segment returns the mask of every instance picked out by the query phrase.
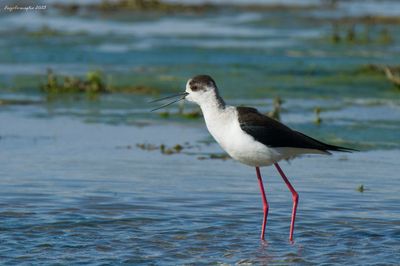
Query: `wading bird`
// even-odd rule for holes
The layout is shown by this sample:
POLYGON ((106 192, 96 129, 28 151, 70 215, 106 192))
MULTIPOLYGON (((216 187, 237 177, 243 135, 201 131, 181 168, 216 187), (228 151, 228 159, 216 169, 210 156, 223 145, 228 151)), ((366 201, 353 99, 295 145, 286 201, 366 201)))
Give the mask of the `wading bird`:
POLYGON ((255 108, 228 106, 221 97, 215 82, 209 75, 198 75, 188 80, 185 92, 153 101, 154 102, 177 97, 174 101, 152 110, 154 111, 184 99, 198 104, 202 111, 206 125, 210 133, 223 149, 234 159, 244 164, 255 167, 261 193, 264 213, 261 234, 261 239, 264 240, 265 230, 269 207, 265 193, 262 179, 260 171, 260 167, 274 165, 292 194, 293 204, 290 227, 289 238, 292 242, 297 207, 299 199, 298 194, 282 170, 278 163, 281 160, 287 160, 303 154, 331 154, 330 151, 350 152, 352 149, 332 145, 324 143, 292 129, 273 119, 258 112, 255 108))

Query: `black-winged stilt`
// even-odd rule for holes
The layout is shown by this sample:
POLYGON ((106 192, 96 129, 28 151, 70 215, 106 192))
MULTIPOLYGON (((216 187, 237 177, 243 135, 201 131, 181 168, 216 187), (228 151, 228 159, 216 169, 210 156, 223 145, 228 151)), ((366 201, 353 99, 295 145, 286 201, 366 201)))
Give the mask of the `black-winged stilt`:
POLYGON ((284 159, 290 159, 303 154, 330 154, 330 151, 342 151, 349 152, 353 149, 336 146, 324 143, 299 132, 291 129, 283 124, 258 112, 255 108, 227 106, 220 96, 215 82, 209 75, 198 75, 188 80, 185 92, 153 101, 154 102, 177 97, 179 98, 152 111, 157 110, 173 103, 184 99, 198 104, 201 109, 208 129, 210 133, 223 149, 233 158, 244 164, 255 167, 261 193, 264 213, 261 234, 261 239, 264 240, 265 229, 266 225, 269 207, 266 196, 260 171, 260 166, 265 166, 274 165, 286 184, 292 194, 293 204, 290 228, 289 238, 292 242, 297 207, 299 198, 298 194, 291 184, 279 165, 278 162, 284 159))

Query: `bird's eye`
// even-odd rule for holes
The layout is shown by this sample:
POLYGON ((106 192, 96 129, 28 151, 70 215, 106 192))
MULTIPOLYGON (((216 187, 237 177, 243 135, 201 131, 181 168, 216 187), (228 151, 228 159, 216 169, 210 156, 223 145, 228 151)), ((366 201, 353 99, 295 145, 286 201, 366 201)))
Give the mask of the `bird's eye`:
POLYGON ((196 85, 192 85, 191 87, 192 91, 197 91, 198 90, 198 86, 196 85))

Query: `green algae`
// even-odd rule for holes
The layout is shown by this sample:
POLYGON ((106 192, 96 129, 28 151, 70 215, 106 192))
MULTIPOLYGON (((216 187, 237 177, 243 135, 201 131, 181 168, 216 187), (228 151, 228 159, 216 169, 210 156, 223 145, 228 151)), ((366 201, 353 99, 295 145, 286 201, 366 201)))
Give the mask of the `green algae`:
POLYGON ((212 159, 223 160, 223 161, 231 159, 231 158, 228 154, 224 153, 213 153, 209 154, 205 156, 200 156, 196 158, 199 160, 203 160, 212 159))
POLYGON ((136 144, 136 147, 142 150, 149 151, 153 151, 158 150, 162 153, 160 154, 169 155, 180 153, 185 148, 190 148, 190 144, 189 146, 188 143, 181 145, 182 144, 177 144, 171 147, 169 147, 166 145, 165 144, 157 145, 145 143, 140 143, 136 144))
POLYGON ((40 86, 41 90, 42 91, 48 94, 58 94, 81 93, 86 93, 94 95, 98 94, 111 93, 128 93, 146 95, 155 95, 159 94, 159 89, 152 87, 143 85, 129 86, 113 86, 107 85, 103 74, 99 71, 91 71, 87 72, 85 78, 83 78, 72 76, 61 76, 57 75, 49 68, 47 75, 47 79, 45 83, 40 86))
POLYGON ((79 78, 71 76, 65 76, 60 82, 60 77, 54 74, 50 68, 47 74, 47 82, 40 86, 42 91, 46 93, 52 94, 65 93, 78 93, 82 92, 91 93, 103 93, 107 92, 107 90, 104 82, 101 73, 97 71, 91 71, 86 74, 86 78, 84 79, 79 78))

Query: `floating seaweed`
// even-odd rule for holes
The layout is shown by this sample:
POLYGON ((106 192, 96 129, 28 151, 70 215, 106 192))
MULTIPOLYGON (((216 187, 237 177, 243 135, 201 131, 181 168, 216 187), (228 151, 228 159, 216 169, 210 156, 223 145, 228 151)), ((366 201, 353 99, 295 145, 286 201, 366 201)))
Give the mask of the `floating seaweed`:
POLYGON ((140 143, 136 144, 136 146, 137 148, 148 151, 152 151, 159 150, 162 154, 167 155, 175 154, 179 153, 185 148, 190 148, 190 144, 189 146, 187 142, 185 145, 177 144, 171 147, 168 147, 164 144, 159 145, 159 146, 151 144, 143 143, 140 143))
POLYGON ((362 193, 363 192, 365 191, 364 185, 361 185, 357 187, 357 191, 362 193))
POLYGON ((178 144, 177 144, 174 146, 170 148, 167 147, 163 144, 161 144, 160 147, 160 151, 162 154, 169 155, 179 153, 182 151, 183 147, 182 145, 178 144))
POLYGON ((79 92, 96 93, 103 93, 107 92, 107 90, 102 77, 101 73, 97 71, 92 71, 87 73, 85 80, 69 76, 64 77, 62 82, 59 81, 59 77, 53 73, 52 69, 48 69, 47 78, 47 82, 41 86, 42 91, 52 94, 59 93, 75 93, 79 92))
POLYGON ((206 156, 199 156, 197 159, 199 160, 214 159, 227 160, 232 158, 228 155, 229 154, 224 153, 213 153, 206 156))
POLYGON ((103 75, 100 71, 88 71, 84 79, 78 77, 68 76, 59 76, 55 74, 51 69, 48 69, 47 76, 47 82, 41 85, 41 90, 49 94, 82 93, 96 94, 109 93, 124 93, 147 94, 145 95, 154 94, 159 94, 159 90, 155 88, 141 85, 133 86, 117 87, 107 86, 103 75))

